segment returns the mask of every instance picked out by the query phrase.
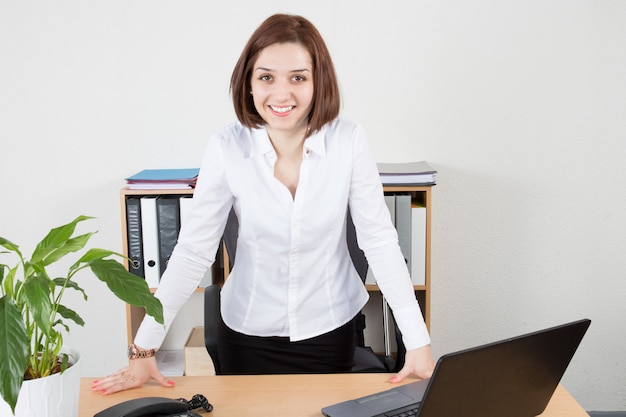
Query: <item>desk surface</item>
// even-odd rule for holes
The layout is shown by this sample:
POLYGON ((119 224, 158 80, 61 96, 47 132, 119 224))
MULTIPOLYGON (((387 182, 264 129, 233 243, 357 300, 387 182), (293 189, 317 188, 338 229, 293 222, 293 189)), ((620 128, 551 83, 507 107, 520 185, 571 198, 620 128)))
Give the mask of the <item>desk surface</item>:
MULTIPOLYGON (((94 378, 81 378, 79 417, 91 417, 103 409, 123 401, 139 397, 157 396, 161 397, 190 399, 194 394, 203 394, 214 406, 213 412, 205 414, 209 417, 231 417, 239 415, 252 416, 292 417, 295 415, 301 417, 320 417, 322 407, 346 400, 364 396, 393 387, 387 380, 392 374, 334 374, 330 375, 271 375, 249 376, 193 376, 172 378, 176 383, 175 388, 164 388, 152 382, 145 385, 141 388, 105 396, 91 391, 90 387, 94 378)), ((563 387, 559 386, 542 417, 588 417, 587 413, 563 387)), ((413 381, 408 379, 405 383, 413 381)))

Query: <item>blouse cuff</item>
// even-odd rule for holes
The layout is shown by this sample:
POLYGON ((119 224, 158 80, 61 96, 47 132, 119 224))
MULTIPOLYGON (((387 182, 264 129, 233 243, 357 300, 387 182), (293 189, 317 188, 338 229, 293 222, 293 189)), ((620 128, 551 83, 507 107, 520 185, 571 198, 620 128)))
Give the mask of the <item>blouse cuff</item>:
POLYGON ((396 308, 393 313, 396 324, 400 329, 406 329, 402 334, 403 342, 407 351, 419 348, 430 344, 431 340, 419 306, 416 304, 402 308, 396 308))

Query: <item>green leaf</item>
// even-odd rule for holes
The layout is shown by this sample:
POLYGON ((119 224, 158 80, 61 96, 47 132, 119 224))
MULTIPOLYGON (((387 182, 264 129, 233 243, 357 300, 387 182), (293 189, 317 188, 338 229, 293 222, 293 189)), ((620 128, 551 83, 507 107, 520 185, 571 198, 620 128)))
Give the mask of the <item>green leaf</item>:
POLYGON ((31 262, 36 263, 45 259, 50 253, 66 244, 66 243, 71 237, 78 223, 93 218, 88 216, 78 216, 75 220, 65 225, 52 229, 36 247, 32 255, 31 262))
POLYGON ((65 256, 70 253, 75 252, 81 249, 86 245, 89 240, 95 233, 94 231, 89 233, 85 234, 66 240, 63 245, 51 251, 43 260, 43 264, 46 265, 52 264, 65 256))
POLYGON ((108 250, 97 248, 91 248, 76 261, 69 269, 70 273, 74 272, 80 268, 90 264, 95 261, 104 259, 110 256, 115 255, 123 258, 124 256, 115 252, 108 250))
POLYGON ((64 318, 67 319, 74 321, 77 325, 84 326, 84 320, 73 310, 68 308, 63 305, 59 304, 57 312, 64 318))
POLYGON ((113 251, 99 248, 90 248, 76 263, 76 265, 82 263, 90 263, 94 261, 94 260, 98 260, 106 258, 110 256, 115 255, 121 257, 125 257, 120 254, 113 251))
POLYGON ((69 365, 69 355, 65 353, 63 353, 60 355, 61 359, 61 373, 68 369, 69 365))
POLYGON ((14 411, 23 378, 28 362, 28 338, 21 314, 14 302, 7 296, 0 298, 0 352, 3 352, 2 360, 0 360, 0 393, 2 397, 14 411))
POLYGON ((9 271, 7 275, 3 276, 2 280, 2 284, 4 292, 9 297, 13 298, 14 291, 16 290, 14 287, 15 277, 18 267, 11 268, 7 265, 0 265, 0 267, 4 272, 5 268, 9 271))
MULTIPOLYGON (((8 265, 4 264, 0 264, 0 282, 3 286, 4 293, 12 297, 14 292, 13 290, 13 286, 15 274, 18 268, 17 265, 13 268, 8 265), (7 272, 5 272, 5 268, 7 272)), ((10 252, 5 251, 1 251, 0 254, 6 254, 12 252, 18 255, 21 261, 23 259, 22 255, 17 245, 2 237, 0 237, 0 246, 1 246, 9 250, 10 252)))
MULTIPOLYGON (((57 326, 62 326, 66 333, 69 333, 70 331, 70 330, 69 326, 65 324, 62 320, 58 320, 52 325, 57 326)), ((59 332, 56 334, 61 335, 61 333, 59 332)))
POLYGON ((16 253, 21 258, 22 256, 20 251, 18 245, 17 245, 2 237, 0 237, 0 246, 2 246, 11 251, 16 253))
POLYGON ((50 298, 50 292, 51 280, 41 274, 37 274, 23 284, 23 295, 30 310, 37 327, 42 330, 44 334, 50 336, 52 305, 50 298))
POLYGON ((161 302, 153 296, 145 280, 129 272, 118 262, 114 260, 95 260, 90 265, 93 272, 99 279, 106 283, 109 288, 117 297, 131 305, 144 307, 147 314, 155 318, 158 323, 163 324, 164 322, 161 302))
POLYGON ((64 287, 73 289, 82 293, 83 295, 83 299, 87 301, 88 297, 85 291, 75 282, 71 280, 67 280, 66 278, 60 278, 62 277, 53 279, 54 284, 58 287, 64 287))

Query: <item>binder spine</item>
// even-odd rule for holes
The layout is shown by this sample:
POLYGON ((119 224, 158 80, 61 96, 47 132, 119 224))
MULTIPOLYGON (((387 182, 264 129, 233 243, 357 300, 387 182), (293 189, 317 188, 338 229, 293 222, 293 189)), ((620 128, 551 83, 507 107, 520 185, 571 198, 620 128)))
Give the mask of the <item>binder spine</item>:
POLYGON ((141 206, 142 232, 144 255, 144 273, 147 284, 152 288, 156 288, 158 286, 160 274, 159 267, 158 228, 156 214, 156 197, 144 196, 140 200, 141 206))
POLYGON ((395 206, 396 213, 395 218, 395 223, 400 247, 409 271, 412 271, 412 262, 411 251, 412 235, 411 212, 411 195, 407 194, 396 194, 395 197, 396 201, 395 206))
POLYGON ((143 251, 141 213, 140 202, 140 198, 134 197, 128 197, 126 200, 126 214, 127 232, 129 267, 129 272, 130 272, 142 278, 145 278, 144 271, 143 251))
POLYGON ((180 226, 180 212, 179 197, 160 196, 156 201, 157 213, 158 237, 160 277, 165 270, 170 257, 177 242, 180 226))

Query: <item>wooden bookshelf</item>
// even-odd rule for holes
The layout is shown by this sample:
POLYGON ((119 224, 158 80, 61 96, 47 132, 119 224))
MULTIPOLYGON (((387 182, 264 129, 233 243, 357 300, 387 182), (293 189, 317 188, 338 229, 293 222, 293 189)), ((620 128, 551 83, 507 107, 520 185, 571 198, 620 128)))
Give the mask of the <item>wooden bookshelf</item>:
MULTIPOLYGON (((385 195, 402 194, 410 194, 412 202, 417 202, 426 209, 425 272, 424 285, 413 285, 427 326, 430 330, 431 277, 431 227, 432 205, 432 186, 425 186, 393 185, 395 186, 384 186, 385 195)), ((172 195, 184 196, 193 194, 193 190, 179 189, 142 190, 123 188, 120 192, 121 218, 123 247, 122 245, 124 255, 129 256, 129 246, 127 230, 126 201, 129 197, 172 195)), ((213 283, 222 283, 229 276, 229 264, 228 253, 222 244, 213 269, 213 283)), ((129 343, 132 342, 145 313, 142 308, 127 306, 127 334, 129 343)), ((371 292, 379 292, 377 285, 366 285, 366 289, 371 292)), ((202 292, 203 288, 199 288, 196 292, 202 292)), ((125 267, 129 268, 128 260, 125 267)))

